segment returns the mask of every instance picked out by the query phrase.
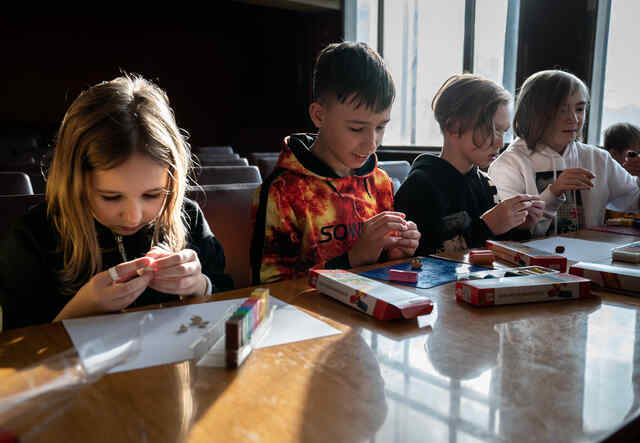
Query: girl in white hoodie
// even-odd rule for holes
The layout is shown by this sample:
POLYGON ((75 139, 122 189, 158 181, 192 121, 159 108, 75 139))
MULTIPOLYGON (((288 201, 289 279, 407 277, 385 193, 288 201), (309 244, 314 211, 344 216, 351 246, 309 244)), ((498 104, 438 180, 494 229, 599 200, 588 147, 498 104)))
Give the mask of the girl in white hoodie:
POLYGON ((489 173, 497 187, 500 200, 505 199, 517 194, 539 194, 545 204, 544 218, 531 230, 535 236, 566 232, 603 224, 606 206, 621 211, 638 212, 640 190, 636 177, 632 176, 603 149, 577 141, 582 132, 589 96, 587 88, 583 82, 572 74, 557 70, 548 70, 533 74, 523 84, 516 102, 513 127, 517 138, 490 166, 489 173))

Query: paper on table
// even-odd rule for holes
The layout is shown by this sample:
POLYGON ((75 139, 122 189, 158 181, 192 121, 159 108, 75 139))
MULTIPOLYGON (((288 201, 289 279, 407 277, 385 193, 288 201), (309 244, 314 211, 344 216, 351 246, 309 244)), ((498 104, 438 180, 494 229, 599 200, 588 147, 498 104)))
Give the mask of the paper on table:
MULTIPOLYGON (((192 354, 189 347, 205 330, 190 325, 192 316, 197 315, 212 323, 221 317, 229 306, 242 300, 236 299, 200 304, 181 306, 154 310, 152 320, 146 324, 143 331, 141 351, 138 356, 112 369, 108 373, 113 373, 187 360, 191 358, 192 354), (177 331, 181 324, 189 326, 186 332, 178 334, 177 331)), ((272 296, 271 303, 278 306, 270 334, 265 338, 259 347, 264 347, 323 337, 340 333, 340 331, 321 321, 272 296)), ((85 357, 82 351, 84 344, 98 337, 106 335, 118 328, 126 327, 132 322, 139 321, 140 312, 65 320, 63 323, 83 361, 85 357)))
POLYGON ((565 251, 559 255, 564 255, 568 260, 601 263, 607 263, 611 261, 611 253, 612 245, 609 243, 566 237, 558 237, 556 236, 524 243, 528 246, 543 250, 548 252, 555 253, 556 246, 564 246, 565 251))

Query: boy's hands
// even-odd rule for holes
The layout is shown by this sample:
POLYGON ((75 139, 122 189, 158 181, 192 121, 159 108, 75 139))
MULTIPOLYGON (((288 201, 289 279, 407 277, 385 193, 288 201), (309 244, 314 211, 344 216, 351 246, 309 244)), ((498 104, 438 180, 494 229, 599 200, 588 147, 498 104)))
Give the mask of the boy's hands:
POLYGON ((591 189, 594 185, 592 181, 596 176, 589 170, 582 168, 567 168, 557 178, 555 182, 550 186, 550 190, 555 196, 559 196, 566 191, 573 190, 578 190, 591 189))
POLYGON ((524 195, 517 195, 503 201, 483 214, 481 218, 487 225, 494 235, 500 235, 514 228, 522 225, 526 222, 531 222, 535 219, 536 223, 542 215, 542 211, 544 208, 544 203, 539 197, 530 195, 522 194, 524 195))
POLYGON ((417 226, 413 221, 407 221, 407 230, 397 232, 399 239, 395 246, 387 248, 389 259, 398 259, 413 256, 419 244, 419 241, 421 237, 421 233, 418 231, 417 226))
POLYGON ((385 211, 372 217, 363 223, 361 233, 359 238, 348 253, 349 261, 352 267, 374 263, 378 260, 383 249, 389 250, 390 258, 399 258, 410 252, 412 255, 417 247, 420 236, 415 223, 404 221, 405 214, 399 212, 385 211))
POLYGON ((138 296, 146 289, 153 277, 154 272, 143 272, 153 261, 146 257, 142 258, 119 264, 115 267, 119 278, 115 283, 108 270, 94 275, 76 294, 67 304, 58 315, 54 321, 92 314, 116 311, 125 308, 135 301, 138 296), (142 272, 139 278, 132 278, 138 276, 138 271, 142 272))
POLYGON ((545 205, 545 202, 536 196, 530 196, 532 205, 527 212, 527 216, 524 223, 518 227, 524 229, 530 229, 534 227, 540 220, 543 217, 545 205))

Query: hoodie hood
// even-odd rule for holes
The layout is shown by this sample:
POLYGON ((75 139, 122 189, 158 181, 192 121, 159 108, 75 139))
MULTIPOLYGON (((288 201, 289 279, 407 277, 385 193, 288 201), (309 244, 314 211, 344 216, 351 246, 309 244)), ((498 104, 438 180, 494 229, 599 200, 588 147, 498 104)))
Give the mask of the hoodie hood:
MULTIPOLYGON (((303 133, 289 135, 284 139, 283 146, 275 168, 282 168, 303 175, 311 176, 330 179, 349 179, 349 177, 341 177, 335 173, 335 171, 320 159, 314 155, 310 149, 317 137, 317 134, 303 133)), ((377 158, 375 152, 367 160, 362 167, 355 170, 353 176, 366 177, 370 176, 377 167, 377 158)))
POLYGON ((556 151, 544 143, 539 143, 536 150, 529 149, 524 139, 518 138, 507 148, 507 151, 518 152, 532 158, 535 164, 540 165, 550 171, 561 171, 567 168, 573 168, 578 167, 579 163, 578 147, 575 141, 570 143, 561 154, 556 151))
POLYGON ((463 180, 461 181, 476 180, 481 176, 487 176, 475 165, 467 172, 463 174, 450 163, 440 157, 425 153, 418 156, 413 162, 410 174, 417 170, 422 170, 426 172, 432 181, 445 185, 453 180, 463 180))

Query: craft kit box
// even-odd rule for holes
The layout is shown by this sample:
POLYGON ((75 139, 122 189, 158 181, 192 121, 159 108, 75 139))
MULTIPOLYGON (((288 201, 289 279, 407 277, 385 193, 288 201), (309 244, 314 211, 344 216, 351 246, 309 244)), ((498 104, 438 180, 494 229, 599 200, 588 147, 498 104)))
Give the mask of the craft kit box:
POLYGON ((557 270, 561 272, 566 272, 567 268, 567 258, 563 256, 527 246, 518 242, 508 241, 501 241, 487 240, 487 247, 493 251, 497 257, 509 262, 517 264, 521 266, 541 266, 557 270))
POLYGON ((571 266, 569 273, 587 278, 597 285, 603 287, 628 291, 640 292, 640 268, 636 269, 626 267, 611 265, 582 262, 579 262, 571 266))
POLYGON ((478 306, 486 306, 572 299, 590 296, 590 283, 588 279, 568 274, 554 273, 531 276, 496 278, 477 280, 465 280, 456 282, 456 299, 478 306))
POLYGON ((616 261, 616 260, 628 262, 633 263, 640 263, 640 242, 634 242, 629 244, 623 245, 612 249, 612 260, 616 261))
POLYGON ((380 320, 389 320, 399 318, 414 318, 420 315, 430 314, 433 309, 433 302, 426 297, 401 289, 379 281, 344 270, 329 270, 319 269, 309 271, 309 283, 320 292, 338 300, 380 320))

